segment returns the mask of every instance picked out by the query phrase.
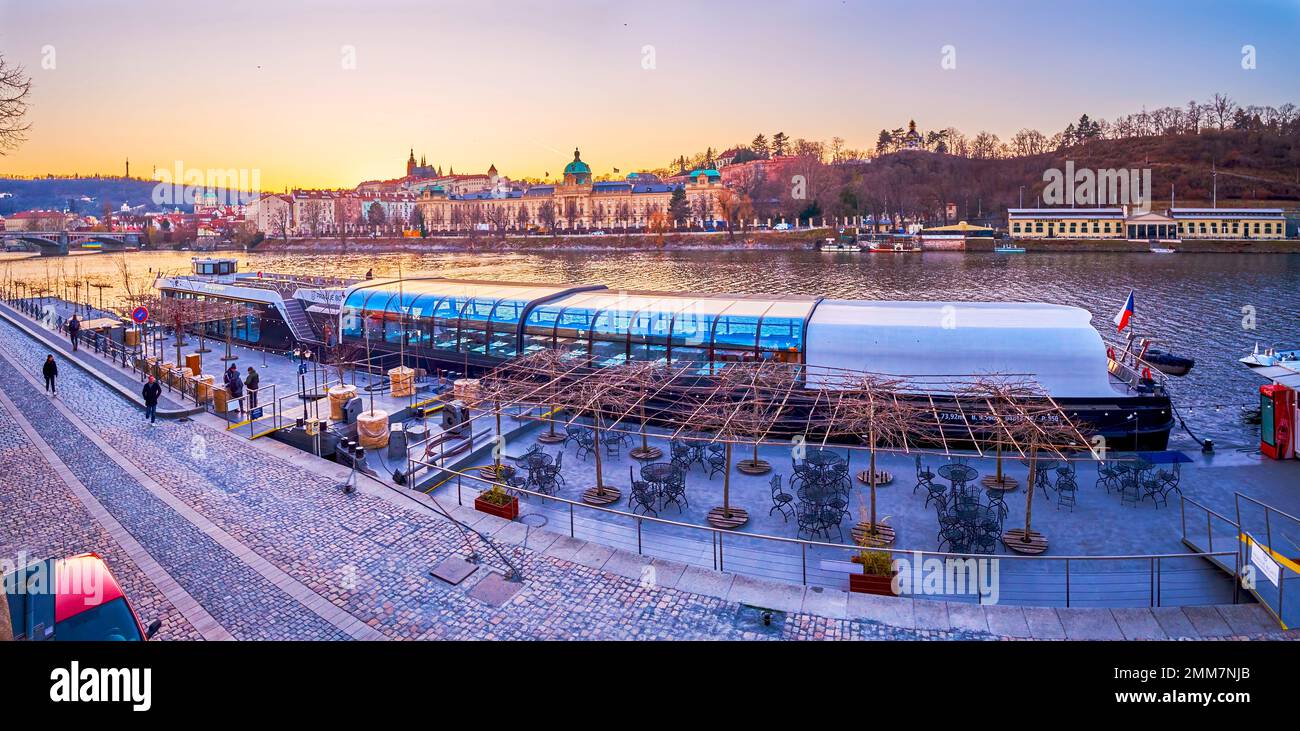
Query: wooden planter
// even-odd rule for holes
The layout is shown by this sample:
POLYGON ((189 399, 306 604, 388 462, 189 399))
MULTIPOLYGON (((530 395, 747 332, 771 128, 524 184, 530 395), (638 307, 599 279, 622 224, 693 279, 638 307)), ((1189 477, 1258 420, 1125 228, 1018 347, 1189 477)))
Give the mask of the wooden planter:
POLYGON ((474 503, 474 507, 476 510, 508 520, 513 520, 517 518, 519 514, 519 503, 517 497, 511 496, 509 504, 503 505, 499 505, 486 501, 480 496, 475 498, 474 503))
POLYGON ((880 576, 857 573, 849 575, 849 588, 850 592, 865 593, 886 596, 895 596, 893 589, 893 582, 898 572, 894 572, 889 576, 880 576))

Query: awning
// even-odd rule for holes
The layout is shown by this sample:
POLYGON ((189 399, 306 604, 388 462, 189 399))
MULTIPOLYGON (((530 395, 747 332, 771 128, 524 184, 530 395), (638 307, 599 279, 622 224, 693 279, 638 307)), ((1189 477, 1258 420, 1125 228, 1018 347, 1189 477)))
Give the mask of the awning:
POLYGON ((85 320, 80 322, 82 330, 90 330, 104 328, 119 327, 123 326, 123 321, 111 318, 95 318, 97 319, 85 320))
POLYGON ((1252 372, 1267 380, 1284 385, 1293 389, 1300 390, 1300 372, 1288 368, 1277 366, 1265 366, 1267 367, 1251 368, 1252 372))

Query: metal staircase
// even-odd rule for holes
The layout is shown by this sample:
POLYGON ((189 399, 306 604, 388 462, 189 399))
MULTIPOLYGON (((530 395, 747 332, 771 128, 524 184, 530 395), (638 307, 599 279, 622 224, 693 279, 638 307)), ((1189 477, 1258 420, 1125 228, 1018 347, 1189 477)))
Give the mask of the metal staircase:
POLYGON ((282 299, 287 323, 294 337, 298 342, 313 345, 320 345, 324 344, 313 326, 300 301, 290 296, 282 299))

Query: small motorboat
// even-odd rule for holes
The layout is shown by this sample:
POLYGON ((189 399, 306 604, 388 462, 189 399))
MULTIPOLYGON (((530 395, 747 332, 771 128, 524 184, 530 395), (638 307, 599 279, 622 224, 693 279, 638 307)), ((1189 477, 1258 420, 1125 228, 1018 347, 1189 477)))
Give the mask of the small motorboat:
POLYGON ((826 238, 818 249, 823 252, 844 253, 861 253, 861 248, 857 243, 849 241, 838 241, 832 238, 826 238))
POLYGON ((1176 253, 1176 249, 1168 247, 1150 247, 1149 252, 1155 254, 1172 254, 1176 253))
POLYGON ((1026 248, 1012 244, 1000 244, 994 247, 994 253, 1012 254, 1017 253, 1026 253, 1026 248))
POLYGON ((1148 363, 1163 373, 1173 376, 1184 376, 1191 370, 1195 363, 1195 359, 1182 356, 1157 348, 1147 348, 1142 357, 1148 363))
POLYGON ((867 251, 871 253, 913 253, 922 251, 921 247, 902 241, 895 241, 891 244, 888 244, 875 241, 870 241, 867 245, 867 251))

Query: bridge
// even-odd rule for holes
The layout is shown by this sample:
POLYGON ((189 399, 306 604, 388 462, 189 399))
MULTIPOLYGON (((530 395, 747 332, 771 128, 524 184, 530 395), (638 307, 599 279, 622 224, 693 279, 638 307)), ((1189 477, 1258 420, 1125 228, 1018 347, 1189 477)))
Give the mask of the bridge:
POLYGON ((28 249, 38 251, 43 256, 67 256, 72 243, 79 245, 89 242, 99 242, 105 251, 122 251, 128 246, 140 246, 140 234, 135 232, 65 231, 0 231, 0 240, 4 241, 7 247, 10 242, 16 242, 28 249))

